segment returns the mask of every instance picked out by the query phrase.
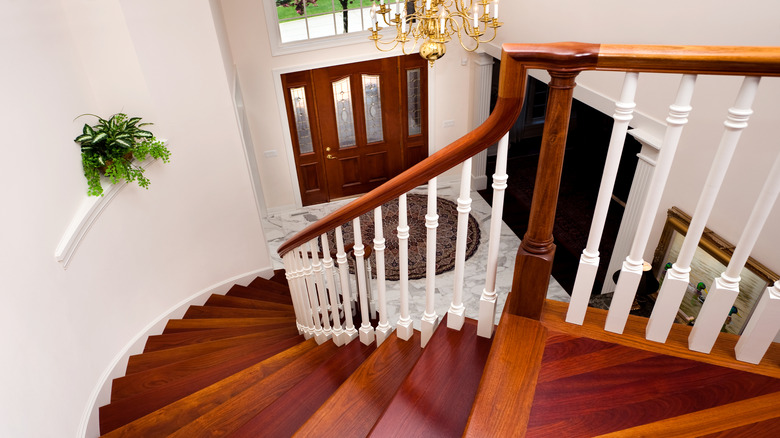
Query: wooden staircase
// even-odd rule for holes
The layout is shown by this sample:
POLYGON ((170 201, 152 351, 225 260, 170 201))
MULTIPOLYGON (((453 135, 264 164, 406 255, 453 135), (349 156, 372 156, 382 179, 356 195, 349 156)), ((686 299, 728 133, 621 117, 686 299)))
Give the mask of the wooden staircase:
POLYGON ((464 430, 492 340, 476 337, 476 321, 467 320, 463 331, 446 330, 446 321, 439 328, 423 354, 418 331, 410 341, 401 341, 394 333, 377 349, 375 342, 367 346, 356 340, 339 349, 332 341, 319 344, 298 334, 291 299, 282 274, 271 280, 259 278, 246 287, 234 286, 225 296, 213 295, 201 306, 191 306, 181 320, 170 320, 162 334, 149 337, 143 353, 129 358, 126 376, 113 380, 110 404, 100 408, 100 429, 103 436, 131 436, 135 437, 176 436, 187 437, 224 435, 258 437, 320 436, 326 431, 329 436, 385 436, 398 432, 399 423, 412 436, 457 436, 464 430))
POLYGON ((100 408, 100 425, 103 436, 155 437, 160 436, 199 437, 205 436, 270 437, 503 436, 697 436, 711 433, 715 436, 776 436, 780 429, 780 412, 772 408, 780 402, 779 350, 770 350, 770 363, 757 367, 689 351, 674 344, 683 342, 690 328, 676 325, 671 344, 647 343, 637 334, 645 322, 632 316, 625 336, 614 336, 599 329, 606 314, 596 309, 582 327, 564 323, 565 304, 547 301, 541 322, 504 313, 493 340, 476 336, 477 321, 467 319, 462 331, 448 330, 444 319, 423 351, 418 331, 410 341, 401 341, 394 332, 379 348, 354 341, 340 348, 330 341, 321 345, 298 334, 284 280, 257 279, 247 287, 235 286, 224 296, 214 295, 202 306, 193 306, 181 320, 170 320, 162 335, 149 336, 144 352, 129 359, 126 376, 113 380, 111 403, 100 408))

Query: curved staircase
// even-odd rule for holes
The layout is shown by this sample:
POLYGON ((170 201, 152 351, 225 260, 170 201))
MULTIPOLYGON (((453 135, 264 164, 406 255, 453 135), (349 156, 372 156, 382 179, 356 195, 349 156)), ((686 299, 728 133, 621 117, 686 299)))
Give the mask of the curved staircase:
POLYGON ((328 341, 321 345, 298 334, 288 288, 283 275, 277 274, 271 281, 259 277, 246 287, 236 285, 225 295, 212 295, 203 306, 191 306, 182 319, 168 321, 162 335, 149 336, 143 353, 129 358, 126 375, 113 381, 110 404, 100 408, 100 426, 103 436, 153 437, 158 436, 249 436, 280 437, 299 436, 342 436, 386 436, 402 425, 406 436, 458 436, 463 433, 492 340, 476 337, 476 321, 468 320, 463 331, 450 331, 442 323, 423 354, 418 331, 410 342, 399 341, 393 333, 378 349, 375 342, 367 346, 356 340, 341 348, 328 341))

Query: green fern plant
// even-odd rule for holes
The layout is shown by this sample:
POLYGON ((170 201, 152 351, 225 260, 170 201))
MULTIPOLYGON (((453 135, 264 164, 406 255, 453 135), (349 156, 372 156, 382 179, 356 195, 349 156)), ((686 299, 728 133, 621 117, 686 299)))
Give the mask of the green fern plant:
POLYGON ((141 123, 141 117, 128 118, 125 113, 116 113, 106 120, 93 114, 82 114, 96 117, 99 121, 94 125, 85 124, 82 133, 73 140, 80 145, 81 149, 83 170, 88 183, 88 195, 100 197, 103 193, 101 182, 101 175, 107 176, 114 185, 122 179, 129 183, 135 181, 143 188, 148 188, 150 181, 144 174, 144 169, 133 164, 133 159, 142 162, 149 156, 167 163, 170 157, 170 152, 162 141, 157 140, 151 132, 142 128, 152 123, 141 123))

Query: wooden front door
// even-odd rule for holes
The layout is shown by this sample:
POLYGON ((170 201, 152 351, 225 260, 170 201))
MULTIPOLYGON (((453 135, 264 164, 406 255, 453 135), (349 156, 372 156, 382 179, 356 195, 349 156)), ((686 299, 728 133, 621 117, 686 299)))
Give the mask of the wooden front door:
POLYGON ((292 140, 303 204, 309 205, 364 193, 382 184, 427 156, 427 92, 425 88, 427 71, 425 61, 418 56, 389 58, 292 73, 282 76, 292 140))

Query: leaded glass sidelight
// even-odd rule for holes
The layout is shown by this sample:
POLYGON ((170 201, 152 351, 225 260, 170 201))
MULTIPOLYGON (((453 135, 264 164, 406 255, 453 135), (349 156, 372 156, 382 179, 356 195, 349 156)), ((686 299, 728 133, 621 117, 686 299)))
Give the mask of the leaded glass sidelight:
POLYGON ((408 134, 409 136, 421 134, 422 130, 421 92, 420 73, 420 68, 407 70, 407 103, 408 125, 408 134))
POLYGON ((297 136, 300 154, 307 154, 313 152, 313 145, 305 92, 305 87, 290 88, 297 136))
POLYGON ((382 111, 380 93, 380 75, 362 75, 363 95, 367 141, 368 143, 381 142, 383 141, 382 111))
POLYGON ((348 77, 332 83, 335 105, 336 122, 340 148, 352 147, 356 145, 355 134, 354 119, 352 109, 352 103, 350 82, 348 77))

